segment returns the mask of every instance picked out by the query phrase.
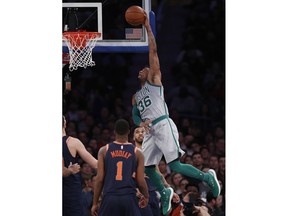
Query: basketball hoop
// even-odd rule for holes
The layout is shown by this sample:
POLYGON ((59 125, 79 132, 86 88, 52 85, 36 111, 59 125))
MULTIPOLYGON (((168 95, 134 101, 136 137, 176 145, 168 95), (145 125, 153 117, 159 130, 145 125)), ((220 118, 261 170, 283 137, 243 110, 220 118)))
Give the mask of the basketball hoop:
POLYGON ((70 71, 77 70, 78 67, 82 67, 86 68, 88 66, 93 66, 96 64, 95 63, 92 59, 92 51, 96 44, 97 40, 97 38, 101 37, 101 33, 95 32, 91 32, 80 31, 76 32, 65 32, 62 34, 62 38, 65 42, 67 45, 69 51, 70 59, 69 64, 69 69, 70 71))

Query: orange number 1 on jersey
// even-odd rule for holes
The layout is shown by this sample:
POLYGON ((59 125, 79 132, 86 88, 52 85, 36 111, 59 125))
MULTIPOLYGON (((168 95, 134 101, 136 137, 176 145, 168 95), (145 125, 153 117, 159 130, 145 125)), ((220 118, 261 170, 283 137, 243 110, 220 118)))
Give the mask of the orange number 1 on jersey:
POLYGON ((122 180, 122 169, 123 161, 119 161, 117 164, 117 171, 116 180, 120 180, 118 181, 122 180))

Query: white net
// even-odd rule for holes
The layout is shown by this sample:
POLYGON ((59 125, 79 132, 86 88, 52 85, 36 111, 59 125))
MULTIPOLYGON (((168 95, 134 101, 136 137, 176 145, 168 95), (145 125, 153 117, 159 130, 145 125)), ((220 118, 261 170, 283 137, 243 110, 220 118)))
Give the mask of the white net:
POLYGON ((82 67, 86 68, 88 66, 93 66, 96 64, 95 63, 92 59, 92 51, 96 44, 97 40, 97 38, 99 38, 101 34, 97 32, 66 32, 64 33, 63 34, 63 39, 67 45, 69 52, 70 57, 69 64, 69 69, 70 71, 77 70, 78 67, 82 67))

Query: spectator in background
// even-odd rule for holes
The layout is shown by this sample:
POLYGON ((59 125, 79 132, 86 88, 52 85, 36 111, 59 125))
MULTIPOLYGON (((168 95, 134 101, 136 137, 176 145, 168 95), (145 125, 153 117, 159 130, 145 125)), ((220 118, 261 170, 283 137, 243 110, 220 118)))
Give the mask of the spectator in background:
POLYGON ((194 199, 198 199, 200 198, 199 187, 197 184, 189 183, 191 184, 186 185, 186 194, 190 193, 191 194, 193 195, 194 199))
POLYGON ((175 193, 179 194, 177 195, 181 194, 180 183, 180 182, 183 178, 183 175, 179 173, 174 173, 176 172, 172 173, 171 180, 172 185, 171 185, 173 188, 175 193))
POLYGON ((91 179, 91 178, 95 173, 95 172, 91 166, 86 162, 82 162, 81 167, 81 175, 83 180, 91 179))
POLYGON ((186 186, 189 185, 189 179, 188 179, 184 177, 184 178, 181 179, 179 183, 179 188, 181 192, 177 195, 181 196, 179 197, 182 198, 186 195, 187 191, 186 186))
POLYGON ((83 216, 90 216, 90 210, 92 206, 93 196, 93 176, 95 179, 96 175, 94 175, 89 178, 90 179, 85 179, 84 182, 84 186, 82 190, 82 196, 83 212, 83 216))
POLYGON ((204 167, 209 167, 209 163, 210 153, 209 148, 207 146, 203 146, 200 148, 200 152, 202 159, 202 163, 204 167))
POLYGON ((200 170, 203 170, 204 166, 203 165, 203 160, 201 155, 200 152, 194 151, 196 152, 193 152, 192 156, 192 160, 193 166, 200 170))
POLYGON ((185 158, 184 161, 185 164, 189 164, 193 165, 192 155, 185 155, 184 158, 185 158))
POLYGON ((165 160, 166 159, 161 159, 158 165, 159 170, 164 177, 165 179, 166 177, 166 176, 171 174, 171 171, 165 160))
POLYGON ((218 161, 218 155, 214 154, 212 154, 209 159, 209 166, 210 168, 215 170, 216 173, 218 173, 218 166, 219 168, 218 161))
MULTIPOLYGON (((208 207, 207 206, 206 202, 199 198, 196 198, 194 194, 192 192, 188 192, 183 198, 182 203, 183 204, 182 208, 180 212, 181 213, 176 216, 210 216, 208 207)), ((177 215, 172 215, 175 216, 177 215)))
MULTIPOLYGON (((202 171, 203 171, 204 167, 202 163, 203 162, 200 152, 196 151, 194 153, 193 151, 192 158, 192 162, 193 166, 202 171)), ((190 182, 194 184, 195 185, 204 184, 205 182, 202 183, 202 181, 195 179, 190 179, 190 182)), ((208 171, 204 172, 207 173, 207 172, 208 171)))
POLYGON ((219 215, 224 216, 225 214, 225 198, 224 198, 225 196, 221 194, 216 198, 216 205, 221 211, 220 210, 221 214, 219 215))
POLYGON ((221 208, 220 207, 222 204, 221 195, 219 195, 216 199, 210 191, 207 195, 207 204, 208 208, 212 211, 212 216, 223 216, 225 215, 221 208), (219 200, 218 198, 219 196, 219 200))

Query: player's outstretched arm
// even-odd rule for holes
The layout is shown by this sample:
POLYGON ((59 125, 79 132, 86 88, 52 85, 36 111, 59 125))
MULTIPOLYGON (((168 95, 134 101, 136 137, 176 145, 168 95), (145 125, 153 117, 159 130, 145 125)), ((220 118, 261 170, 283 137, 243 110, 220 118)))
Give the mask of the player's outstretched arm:
POLYGON ((145 13, 145 21, 144 25, 147 31, 148 38, 149 54, 149 66, 150 70, 148 76, 148 81, 154 84, 158 85, 162 85, 161 80, 161 76, 160 65, 158 56, 157 51, 157 47, 155 38, 151 28, 147 14, 145 13))

